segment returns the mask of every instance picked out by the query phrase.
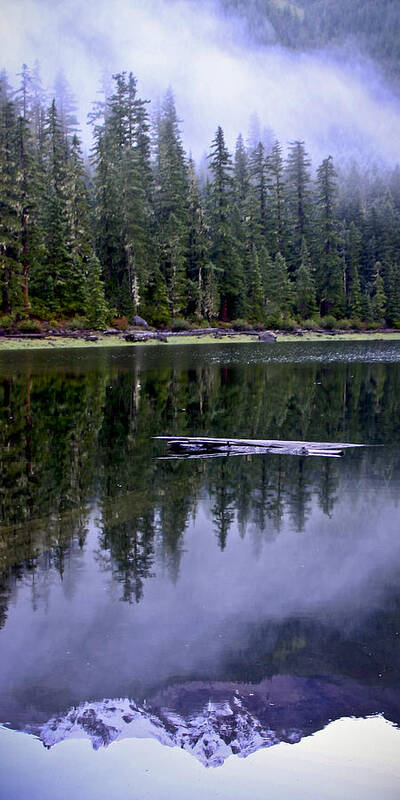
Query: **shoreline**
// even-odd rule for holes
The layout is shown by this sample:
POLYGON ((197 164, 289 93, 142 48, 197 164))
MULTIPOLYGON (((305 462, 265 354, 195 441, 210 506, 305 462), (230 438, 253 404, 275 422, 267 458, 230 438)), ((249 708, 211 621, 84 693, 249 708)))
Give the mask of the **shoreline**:
MULTIPOLYGON (((0 352, 55 349, 90 349, 146 346, 155 345, 159 346, 185 344, 210 344, 233 343, 237 344, 249 342, 258 343, 258 334, 232 331, 215 334, 205 334, 185 332, 180 333, 162 332, 155 332, 167 337, 167 342, 148 337, 137 341, 126 341, 123 334, 109 336, 91 331, 78 336, 49 335, 43 338, 35 338, 28 335, 0 336, 0 352), (96 340, 87 340, 88 336, 96 337, 96 340)), ((276 343, 291 342, 300 342, 343 341, 349 342, 360 341, 400 341, 400 330, 390 331, 346 331, 324 332, 305 331, 300 333, 294 332, 281 332, 277 333, 276 343)), ((265 346, 273 346, 276 342, 259 342, 265 346)))

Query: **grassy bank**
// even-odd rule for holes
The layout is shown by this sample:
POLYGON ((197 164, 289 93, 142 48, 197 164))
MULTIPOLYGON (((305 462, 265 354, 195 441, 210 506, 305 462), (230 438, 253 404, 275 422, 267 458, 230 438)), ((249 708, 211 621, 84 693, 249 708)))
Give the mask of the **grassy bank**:
MULTIPOLYGON (((127 342, 122 338, 115 336, 99 336, 96 342, 87 341, 83 338, 55 337, 50 336, 45 339, 12 338, 0 337, 0 351, 58 349, 88 349, 125 347, 166 346, 162 343, 152 339, 142 342, 127 342)), ((276 341, 280 342, 341 341, 400 340, 400 332, 371 332, 353 333, 346 331, 333 335, 328 333, 305 332, 302 336, 292 333, 279 333, 276 341)), ((258 341, 256 336, 233 332, 217 338, 210 334, 195 336, 188 335, 178 336, 169 336, 167 345, 198 344, 205 344, 254 343, 258 341)))

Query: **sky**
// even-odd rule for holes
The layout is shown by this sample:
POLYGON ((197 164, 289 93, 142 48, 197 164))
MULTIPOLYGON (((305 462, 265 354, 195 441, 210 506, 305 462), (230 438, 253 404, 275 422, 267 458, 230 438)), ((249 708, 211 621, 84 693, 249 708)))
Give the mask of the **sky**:
POLYGON ((218 125, 223 127, 231 149, 239 132, 248 135, 250 117, 257 113, 261 129, 270 128, 284 145, 295 139, 303 139, 316 164, 328 155, 381 161, 392 166, 397 160, 400 135, 400 103, 375 66, 359 57, 324 51, 305 53, 288 51, 274 44, 257 46, 248 39, 239 20, 221 16, 211 3, 190 3, 180 0, 0 0, 1 62, 14 85, 22 63, 34 64, 35 59, 40 60, 44 84, 50 89, 58 69, 63 69, 77 100, 83 140, 89 147, 90 137, 86 124, 86 116, 98 94, 103 77, 117 71, 130 70, 137 76, 140 96, 151 100, 154 109, 170 85, 174 91, 186 147, 198 160, 209 147, 218 125))

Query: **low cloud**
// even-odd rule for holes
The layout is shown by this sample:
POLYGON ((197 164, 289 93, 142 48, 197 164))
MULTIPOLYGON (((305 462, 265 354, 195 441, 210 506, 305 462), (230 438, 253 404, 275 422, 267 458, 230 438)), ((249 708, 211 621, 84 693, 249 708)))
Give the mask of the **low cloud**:
POLYGON ((58 70, 62 67, 77 98, 84 142, 88 144, 90 139, 85 120, 92 101, 97 98, 102 74, 128 69, 138 77, 140 95, 156 101, 170 85, 175 93, 179 115, 183 121, 185 144, 197 158, 209 147, 217 125, 222 124, 231 148, 240 130, 246 135, 250 115, 256 111, 262 124, 273 129, 283 144, 295 138, 303 138, 316 163, 327 155, 366 158, 391 163, 398 159, 398 142, 400 135, 400 103, 373 65, 359 58, 327 51, 303 53, 289 51, 274 44, 262 47, 254 45, 245 37, 239 22, 220 15, 210 6, 170 0, 35 0, 3 0, 0 22, 3 32, 3 65, 9 72, 13 83, 22 63, 41 62, 44 84, 51 85, 58 70))

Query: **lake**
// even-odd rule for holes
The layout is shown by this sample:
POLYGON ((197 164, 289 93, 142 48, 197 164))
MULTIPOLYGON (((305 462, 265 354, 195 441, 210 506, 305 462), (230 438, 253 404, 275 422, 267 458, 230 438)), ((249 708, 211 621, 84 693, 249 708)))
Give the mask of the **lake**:
POLYGON ((4 800, 131 797, 137 800, 287 798, 399 798, 400 788, 400 342, 324 343, 161 345, 91 350, 0 354, 0 759, 0 796, 4 800), (341 458, 269 454, 169 459, 167 443, 154 439, 158 434, 356 443, 368 446, 346 450, 341 458))

